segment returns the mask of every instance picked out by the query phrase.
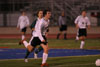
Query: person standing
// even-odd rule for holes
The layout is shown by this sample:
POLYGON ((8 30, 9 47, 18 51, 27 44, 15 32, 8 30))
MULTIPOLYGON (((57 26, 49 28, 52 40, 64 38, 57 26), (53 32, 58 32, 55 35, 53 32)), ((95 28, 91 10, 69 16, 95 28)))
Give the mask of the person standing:
POLYGON ((60 36, 63 32, 64 34, 64 38, 66 41, 67 37, 67 24, 65 14, 64 10, 61 14, 61 17, 60 15, 58 21, 59 27, 59 31, 61 31, 57 34, 57 38, 58 40, 60 36))

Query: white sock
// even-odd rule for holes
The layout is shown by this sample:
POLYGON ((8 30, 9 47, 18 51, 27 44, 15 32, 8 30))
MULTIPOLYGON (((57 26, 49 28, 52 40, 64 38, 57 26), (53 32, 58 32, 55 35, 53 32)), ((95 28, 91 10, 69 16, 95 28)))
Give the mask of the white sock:
POLYGON ((24 47, 25 45, 26 49, 29 44, 27 41, 23 41, 24 47))
POLYGON ((48 54, 44 53, 43 52, 42 63, 42 64, 46 63, 47 57, 48 59, 48 54))
POLYGON ((80 37, 76 36, 76 40, 79 40, 79 38, 80 37))
POLYGON ((26 39, 25 38, 25 35, 22 35, 22 40, 26 39))
POLYGON ((81 41, 80 49, 83 49, 83 47, 85 43, 85 41, 81 41))

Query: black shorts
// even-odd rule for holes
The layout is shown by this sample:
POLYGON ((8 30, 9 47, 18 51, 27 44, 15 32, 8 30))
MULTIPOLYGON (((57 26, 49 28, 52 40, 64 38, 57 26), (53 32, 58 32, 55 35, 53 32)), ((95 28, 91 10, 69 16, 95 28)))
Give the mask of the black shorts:
POLYGON ((28 27, 25 27, 21 29, 21 32, 26 32, 27 28, 28 27))
POLYGON ((87 30, 85 29, 79 29, 78 33, 78 37, 85 36, 86 38, 87 34, 87 30))
POLYGON ((30 45, 34 46, 32 47, 37 47, 35 46, 39 45, 43 43, 45 45, 47 45, 48 41, 47 43, 47 39, 44 35, 43 37, 45 40, 45 42, 40 42, 42 41, 38 38, 40 37, 32 37, 29 43, 30 43, 30 45))
POLYGON ((67 29, 67 25, 61 25, 60 29, 58 30, 62 31, 66 31, 67 29))

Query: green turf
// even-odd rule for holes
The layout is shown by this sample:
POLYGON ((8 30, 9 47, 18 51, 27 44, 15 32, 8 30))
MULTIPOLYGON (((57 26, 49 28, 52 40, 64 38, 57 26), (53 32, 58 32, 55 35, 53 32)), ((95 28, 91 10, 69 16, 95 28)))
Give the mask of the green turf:
MULTIPOLYGON (((96 67, 95 64, 96 59, 99 58, 100 58, 100 56, 79 56, 81 57, 77 56, 79 57, 66 57, 52 58, 48 58, 48 61, 47 61, 49 65, 49 67, 96 67)), ((20 60, 6 60, 0 61, 0 67, 40 67, 41 63, 41 59, 33 60, 35 59, 29 59, 29 62, 27 63, 25 63, 23 59, 18 59, 20 60)))
MULTIPOLYGON (((80 56, 75 57, 77 56, 69 57, 65 57, 53 58, 49 58, 48 61, 47 61, 50 66, 48 67, 96 67, 95 64, 95 60, 99 58, 100 58, 100 55, 96 56, 82 56, 78 57, 80 56)), ((30 58, 28 63, 25 63, 23 59, 16 60, 16 59, 14 60, 0 60, 0 67, 40 67, 41 63, 41 59, 36 60, 32 59, 31 60, 30 58)), ((74 39, 64 40, 49 39, 48 41, 49 43, 49 47, 52 48, 59 48, 74 49, 79 49, 80 43, 80 41, 77 42, 76 43, 74 39)), ((22 45, 18 45, 18 41, 19 43, 20 39, 0 39, 0 47, 4 47, 15 48, 26 48, 22 45)), ((88 39, 87 38, 86 43, 84 48, 87 49, 100 49, 100 39, 88 39)))
MULTIPOLYGON (((80 45, 80 41, 76 42, 75 41, 74 39, 64 40, 48 39, 50 40, 48 40, 49 44, 49 47, 52 48, 61 48, 74 49, 79 49, 80 45)), ((0 39, 0 47, 4 47, 15 48, 24 48, 24 46, 22 45, 20 45, 22 46, 18 45, 18 42, 21 40, 19 39, 0 39)), ((86 49, 100 49, 100 39, 87 39, 84 47, 86 49)), ((29 40, 28 39, 28 41, 29 41, 29 40)))

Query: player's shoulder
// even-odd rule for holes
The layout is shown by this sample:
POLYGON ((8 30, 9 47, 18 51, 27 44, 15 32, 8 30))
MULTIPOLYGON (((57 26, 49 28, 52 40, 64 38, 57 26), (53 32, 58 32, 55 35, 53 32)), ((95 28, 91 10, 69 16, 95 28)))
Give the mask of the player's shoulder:
POLYGON ((81 15, 80 15, 76 18, 81 18, 83 16, 81 15))
POLYGON ((49 18, 47 21, 46 21, 43 17, 42 20, 44 22, 50 22, 49 18))
POLYGON ((19 18, 23 18, 25 17, 21 15, 20 17, 19 15, 19 18))
POLYGON ((19 18, 22 18, 24 16, 19 16, 19 18))
POLYGON ((27 17, 28 19, 28 16, 24 16, 27 17))
POLYGON ((59 19, 63 18, 61 17, 63 16, 59 16, 59 19))
POLYGON ((44 22, 44 18, 41 18, 41 22, 44 22))

